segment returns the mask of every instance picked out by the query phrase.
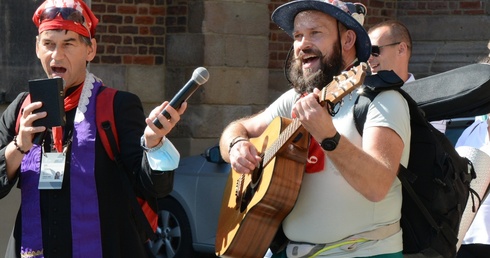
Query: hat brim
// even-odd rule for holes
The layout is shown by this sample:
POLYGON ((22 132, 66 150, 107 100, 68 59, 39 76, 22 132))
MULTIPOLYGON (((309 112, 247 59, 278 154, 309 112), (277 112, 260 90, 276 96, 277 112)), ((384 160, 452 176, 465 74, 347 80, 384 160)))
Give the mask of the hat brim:
POLYGON ((371 43, 368 34, 361 24, 354 19, 351 15, 337 7, 323 1, 313 0, 297 0, 285 4, 277 8, 272 15, 272 20, 291 37, 293 38, 294 20, 297 14, 303 11, 310 10, 317 10, 327 14, 336 19, 349 29, 353 30, 356 34, 356 50, 359 61, 365 62, 369 59, 371 51, 371 43))

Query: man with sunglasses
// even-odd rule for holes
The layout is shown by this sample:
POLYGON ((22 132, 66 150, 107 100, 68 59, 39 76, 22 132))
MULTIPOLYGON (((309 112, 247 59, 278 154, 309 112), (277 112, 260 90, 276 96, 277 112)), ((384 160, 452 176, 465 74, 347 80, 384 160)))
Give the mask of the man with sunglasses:
MULTIPOLYGON (((372 46, 371 56, 368 61, 372 73, 376 73, 383 70, 392 70, 406 83, 416 80, 413 74, 409 73, 409 63, 412 53, 412 39, 408 28, 401 22, 394 20, 389 20, 377 24, 370 28, 368 31, 372 46)), ((441 120, 439 121, 432 121, 431 123, 435 128, 444 133, 446 129, 446 120, 441 120)))
POLYGON ((408 82, 415 80, 414 76, 408 71, 409 62, 412 50, 412 40, 409 31, 401 22, 393 20, 388 20, 375 25, 368 30, 368 34, 370 38, 372 46, 371 56, 368 61, 369 64, 373 73, 383 70, 393 70, 403 81, 408 82))
POLYGON ((338 1, 312 0, 296 0, 280 6, 272 13, 272 20, 293 39, 293 54, 289 64, 289 76, 292 88, 261 112, 255 115, 235 121, 226 127, 220 139, 220 149, 224 159, 230 163, 235 172, 245 174, 250 173, 261 166, 261 146, 255 146, 247 139, 261 136, 276 117, 296 118, 311 136, 304 175, 298 197, 292 210, 281 224, 288 241, 283 250, 274 250, 274 257, 371 257, 402 258, 402 232, 399 225, 402 199, 400 182, 397 178, 398 164, 408 164, 410 134, 409 111, 405 99, 396 91, 381 92, 370 105, 363 136, 359 134, 354 123, 352 112, 357 93, 342 99, 342 104, 334 118, 328 105, 323 106, 318 103, 320 91, 325 87, 335 89, 335 84, 329 85, 335 76, 368 60, 371 50, 370 40, 362 25, 367 10, 362 4, 338 1))
POLYGON ((94 37, 98 20, 87 5, 81 0, 46 0, 35 12, 32 19, 38 30, 36 41, 36 53, 48 78, 61 77, 64 82, 64 105, 66 116, 66 123, 63 127, 49 128, 42 126, 33 126, 33 122, 49 115, 45 112, 34 113, 44 104, 36 101, 23 106, 27 93, 22 93, 13 101, 2 115, 0 126, 0 198, 4 197, 17 182, 21 192, 21 206, 7 252, 7 257, 148 257, 144 243, 147 236, 140 235, 140 228, 131 207, 131 197, 122 182, 127 177, 136 195, 155 200, 171 191, 172 173, 179 163, 179 154, 170 141, 165 137, 179 120, 186 108, 186 103, 177 111, 165 102, 151 111, 149 117, 145 117, 141 102, 137 96, 128 92, 118 91, 114 97, 114 106, 101 109, 113 111, 120 150, 120 163, 126 169, 120 169, 117 163, 109 157, 101 141, 95 118, 104 103, 97 103, 97 95, 106 89, 101 80, 87 70, 87 64, 96 56, 97 44, 94 37), (39 189, 46 158, 55 153, 62 168, 62 185, 39 189), (40 143, 33 144, 34 136, 40 133, 43 137, 40 143), (156 117, 163 126, 160 130, 152 122, 156 117), (165 107, 170 115, 170 120, 160 114, 165 107))

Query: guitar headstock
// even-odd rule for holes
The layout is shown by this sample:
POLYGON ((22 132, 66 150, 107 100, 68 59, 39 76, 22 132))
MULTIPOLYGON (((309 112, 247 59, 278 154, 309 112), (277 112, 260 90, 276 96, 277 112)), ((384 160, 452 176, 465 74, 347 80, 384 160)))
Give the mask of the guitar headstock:
POLYGON ((355 89, 361 86, 363 84, 366 74, 367 64, 363 62, 361 64, 352 68, 348 71, 342 72, 339 76, 335 76, 332 82, 322 89, 320 93, 319 102, 323 105, 326 100, 334 104, 341 100, 344 97, 355 89))

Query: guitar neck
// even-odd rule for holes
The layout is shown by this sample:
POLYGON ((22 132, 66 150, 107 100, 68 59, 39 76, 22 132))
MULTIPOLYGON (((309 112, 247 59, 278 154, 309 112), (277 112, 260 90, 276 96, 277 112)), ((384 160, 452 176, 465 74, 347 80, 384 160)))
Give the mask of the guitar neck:
MULTIPOLYGON (((333 78, 333 81, 322 89, 319 95, 319 103, 323 106, 326 101, 334 104, 342 100, 342 99, 356 88, 361 85, 364 80, 366 74, 367 64, 361 63, 362 64, 333 78)), ((265 166, 276 156, 278 152, 284 145, 297 131, 302 126, 299 120, 295 118, 292 121, 279 136, 277 140, 263 154, 263 166, 265 166)))
POLYGON ((301 125, 300 121, 296 118, 292 120, 292 121, 281 133, 276 141, 267 149, 263 155, 263 166, 267 166, 270 161, 276 156, 278 152, 286 143, 301 126, 301 125))

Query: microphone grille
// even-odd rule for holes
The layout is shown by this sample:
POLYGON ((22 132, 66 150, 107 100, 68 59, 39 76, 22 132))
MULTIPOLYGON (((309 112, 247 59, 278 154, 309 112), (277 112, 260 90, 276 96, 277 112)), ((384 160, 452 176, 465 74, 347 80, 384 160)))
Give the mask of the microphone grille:
POLYGON ((199 67, 195 69, 192 75, 192 79, 198 83, 200 85, 206 83, 209 78, 209 73, 206 68, 202 67, 199 67))

